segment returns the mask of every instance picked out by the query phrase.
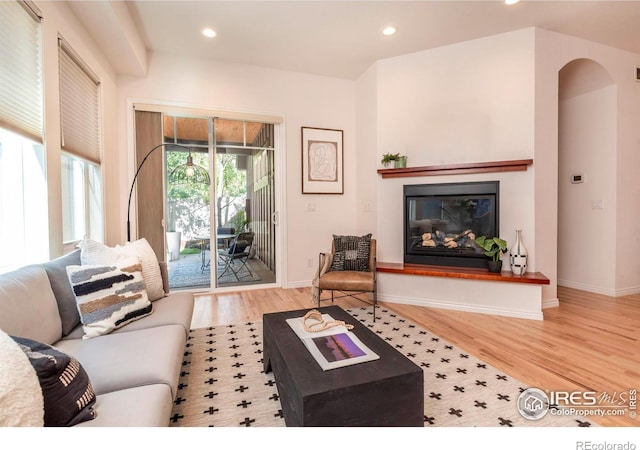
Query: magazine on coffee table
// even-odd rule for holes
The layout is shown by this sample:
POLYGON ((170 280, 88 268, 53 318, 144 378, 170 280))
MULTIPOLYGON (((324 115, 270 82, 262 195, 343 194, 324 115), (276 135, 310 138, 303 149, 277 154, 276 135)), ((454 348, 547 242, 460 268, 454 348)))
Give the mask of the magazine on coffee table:
MULTIPOLYGON (((301 318, 288 319, 287 322, 302 341, 316 361, 324 371, 379 359, 379 355, 373 352, 361 342, 355 334, 351 332, 344 326, 337 326, 318 332, 309 332, 304 329, 302 317, 301 318)), ((329 322, 334 320, 327 314, 321 315, 325 321, 329 322)))

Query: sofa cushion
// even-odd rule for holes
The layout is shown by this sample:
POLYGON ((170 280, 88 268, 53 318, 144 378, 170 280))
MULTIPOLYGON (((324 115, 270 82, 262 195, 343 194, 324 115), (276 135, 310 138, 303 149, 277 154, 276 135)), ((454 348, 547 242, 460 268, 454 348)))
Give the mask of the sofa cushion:
POLYGON ((27 356, 17 343, 0 329, 0 427, 15 427, 19 426, 30 427, 40 427, 44 425, 44 400, 37 375, 27 356))
MULTIPOLYGON (((193 311, 194 304, 193 299, 193 293, 186 291, 177 291, 172 293, 168 296, 153 302, 153 314, 136 321, 130 323, 120 328, 113 330, 112 333, 124 333, 137 330, 167 325, 179 325, 183 327, 185 331, 185 337, 189 333, 193 311)), ((81 339, 84 333, 82 326, 77 326, 74 330, 62 339, 81 339)))
POLYGON ((79 362, 74 358, 49 345, 28 339, 17 337, 12 337, 23 350, 37 374, 44 402, 44 426, 72 426, 78 423, 93 419, 96 415, 93 409, 96 399, 89 377, 79 362))
POLYGON ((333 271, 325 274, 319 279, 319 288, 329 290, 362 291, 374 291, 374 272, 352 271, 333 271))
POLYGON ((60 339, 62 335, 62 326, 57 303, 45 269, 40 265, 29 265, 15 271, 0 275, 0 328, 10 335, 19 336, 50 344, 60 339))
POLYGON ((78 249, 66 255, 44 263, 42 264, 47 274, 57 303, 62 324, 62 334, 67 336, 80 322, 80 318, 77 307, 76 300, 71 287, 66 270, 66 267, 70 265, 81 265, 80 255, 81 251, 78 249))
POLYGON ((179 374, 185 347, 186 339, 183 327, 179 325, 169 325, 130 332, 114 333, 87 340, 80 339, 62 340, 55 344, 60 350, 76 357, 82 364, 91 379, 95 391, 98 395, 123 389, 159 383, 170 385, 173 397, 177 389, 179 374))
POLYGON ((106 334, 131 322, 139 319, 152 313, 153 308, 151 303, 148 299, 142 274, 142 267, 136 257, 122 260, 117 264, 108 266, 96 265, 68 266, 67 271, 77 303, 84 332, 83 338, 86 339, 106 334))
POLYGON ((80 243, 81 253, 81 263, 84 265, 93 265, 116 264, 119 260, 131 257, 137 257, 142 265, 142 272, 146 284, 147 294, 150 301, 154 301, 165 296, 162 277, 158 259, 149 243, 146 239, 142 238, 133 242, 129 242, 122 246, 110 247, 98 242, 88 239, 84 240, 80 243))
POLYGON ((97 416, 94 420, 78 424, 78 427, 168 427, 173 405, 171 389, 167 384, 153 384, 144 386, 116 391, 104 394, 98 396, 95 408, 97 416))

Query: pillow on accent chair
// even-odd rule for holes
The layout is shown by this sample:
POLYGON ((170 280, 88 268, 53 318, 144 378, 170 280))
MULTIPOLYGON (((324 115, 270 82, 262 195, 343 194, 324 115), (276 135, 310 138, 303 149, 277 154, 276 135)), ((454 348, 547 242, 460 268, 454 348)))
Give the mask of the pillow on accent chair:
POLYGON ((110 265, 118 263, 120 260, 131 257, 137 257, 142 265, 142 272, 146 287, 148 297, 150 301, 154 301, 165 296, 161 272, 157 256, 146 239, 141 239, 127 243, 123 246, 110 247, 104 244, 88 239, 83 240, 79 245, 81 249, 81 265, 110 265))
POLYGON ((86 372, 77 359, 62 352, 52 346, 28 339, 12 336, 13 340, 19 345, 29 360, 38 377, 44 401, 44 426, 56 427, 71 426, 96 418, 96 413, 94 409, 96 398, 91 382, 86 372))
POLYGON ((371 233, 361 236, 353 236, 333 235, 333 259, 330 271, 369 271, 369 264, 372 234, 371 233))
POLYGON ((76 300, 84 333, 83 339, 104 335, 131 322, 151 314, 153 309, 147 295, 140 262, 135 258, 121 260, 117 265, 107 266, 95 265, 67 266, 67 272, 76 300))

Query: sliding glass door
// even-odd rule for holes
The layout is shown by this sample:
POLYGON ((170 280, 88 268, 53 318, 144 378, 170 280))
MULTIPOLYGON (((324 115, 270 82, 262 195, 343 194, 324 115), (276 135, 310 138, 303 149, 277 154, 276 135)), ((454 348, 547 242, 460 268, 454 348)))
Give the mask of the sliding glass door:
POLYGON ((163 118, 163 137, 165 146, 165 221, 167 258, 169 273, 169 285, 171 289, 205 289, 211 286, 210 260, 211 256, 211 233, 210 228, 211 206, 211 185, 214 177, 210 175, 212 140, 212 119, 173 116, 165 114, 163 118), (206 172, 206 176, 196 177, 196 173, 206 172))
POLYGON ((146 172, 138 179, 137 199, 137 236, 147 238, 153 245, 158 258, 167 262, 170 289, 189 289, 204 290, 262 284, 276 283, 276 219, 274 145, 274 124, 154 112, 136 111, 136 142, 139 152, 138 159, 143 158, 148 150, 162 143, 162 151, 155 152, 145 165, 146 172))
POLYGON ((214 121, 215 208, 213 218, 215 224, 216 260, 215 286, 219 288, 272 283, 276 282, 276 223, 274 144, 274 124, 217 118, 214 121))

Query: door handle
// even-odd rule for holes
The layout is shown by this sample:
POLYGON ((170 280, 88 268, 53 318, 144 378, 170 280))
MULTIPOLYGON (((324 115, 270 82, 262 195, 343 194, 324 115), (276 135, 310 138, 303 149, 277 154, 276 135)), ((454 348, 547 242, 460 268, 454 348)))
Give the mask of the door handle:
POLYGON ((272 220, 272 224, 277 226, 279 223, 279 215, 277 211, 274 211, 272 214, 271 218, 272 220))

